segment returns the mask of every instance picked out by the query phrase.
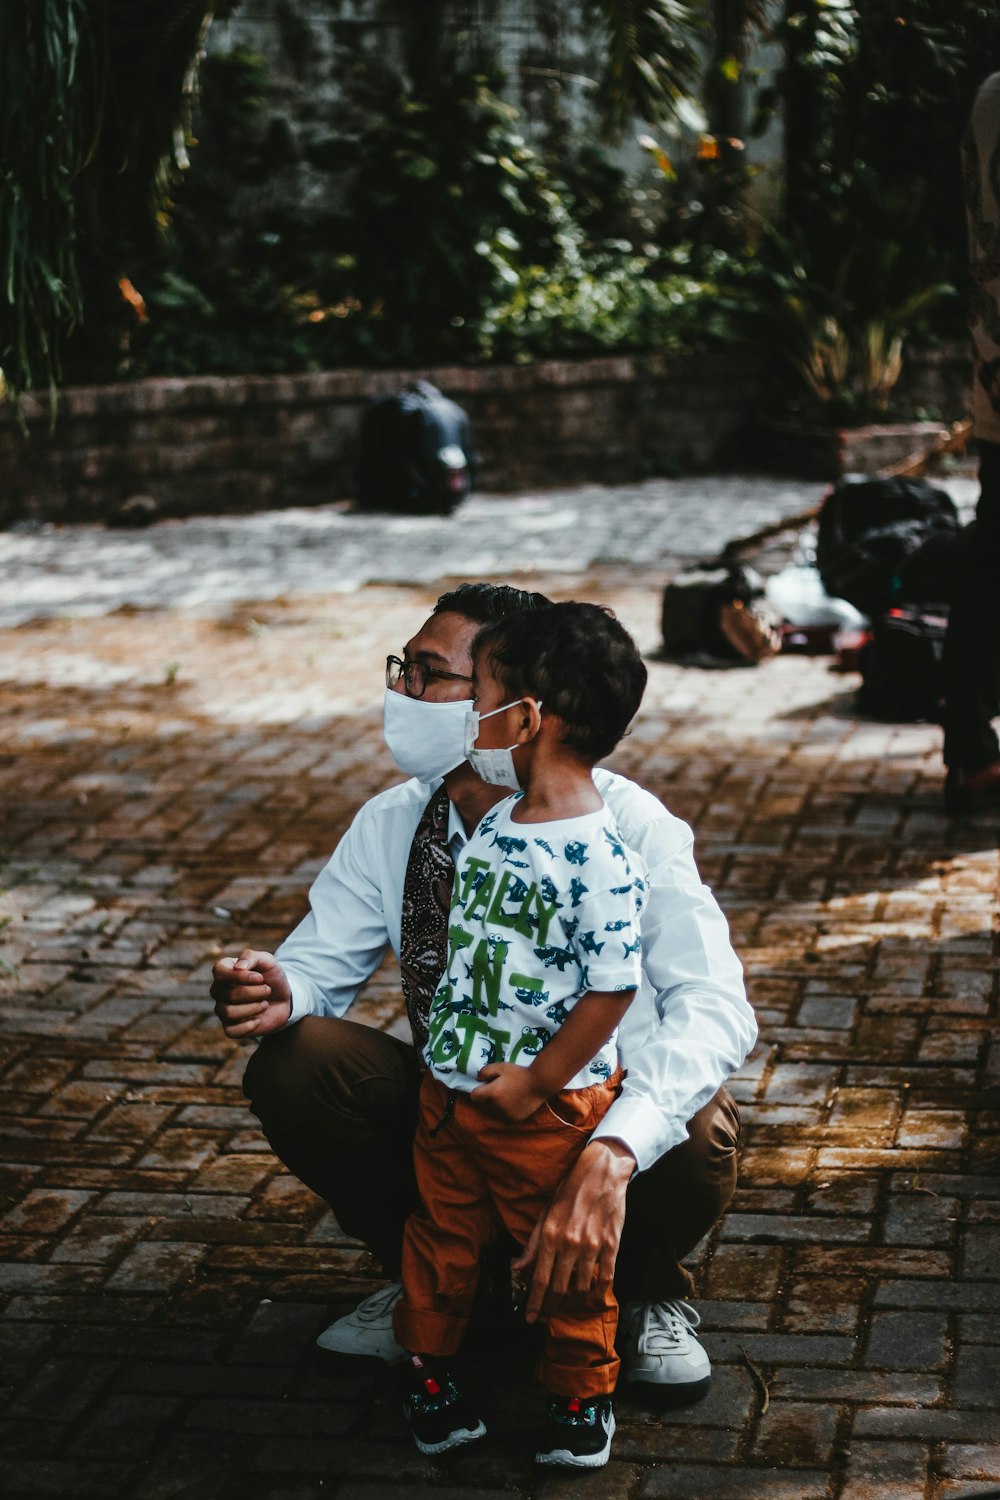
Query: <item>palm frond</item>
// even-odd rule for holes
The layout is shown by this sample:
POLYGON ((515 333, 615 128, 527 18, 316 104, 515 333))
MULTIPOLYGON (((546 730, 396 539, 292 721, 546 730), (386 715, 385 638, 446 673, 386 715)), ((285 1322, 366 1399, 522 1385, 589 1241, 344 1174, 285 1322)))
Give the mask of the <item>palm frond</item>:
POLYGON ((602 118, 608 134, 620 137, 632 117, 654 124, 674 122, 694 89, 701 64, 695 42, 701 26, 697 7, 686 0, 594 0, 594 7, 604 34, 607 62, 601 85, 602 118))
POLYGON ((0 7, 0 378, 12 396, 43 384, 54 390, 62 374, 64 350, 76 329, 103 316, 90 294, 93 285, 116 284, 114 260, 121 247, 150 233, 161 205, 177 127, 190 91, 191 68, 209 22, 211 0, 28 0, 0 7))
POLYGON ((14 392, 28 388, 39 374, 52 386, 59 376, 58 348, 61 330, 72 326, 82 310, 76 259, 78 216, 73 189, 92 145, 91 105, 77 84, 88 43, 80 34, 86 25, 85 0, 41 0, 37 4, 13 5, 0 12, 0 363, 6 386, 14 392))

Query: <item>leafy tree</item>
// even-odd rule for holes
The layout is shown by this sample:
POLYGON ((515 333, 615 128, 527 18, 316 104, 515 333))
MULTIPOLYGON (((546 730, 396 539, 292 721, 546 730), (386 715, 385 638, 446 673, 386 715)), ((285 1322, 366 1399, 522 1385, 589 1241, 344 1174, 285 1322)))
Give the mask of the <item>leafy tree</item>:
POLYGON ((633 117, 654 125, 672 120, 690 97, 698 78, 699 58, 695 43, 701 28, 700 5, 686 0, 591 0, 590 13, 603 29, 607 61, 600 88, 604 127, 611 136, 620 136, 633 117))
POLYGON ((707 200, 704 232, 710 240, 736 248, 742 238, 742 227, 735 219, 748 179, 745 135, 747 131, 745 78, 752 42, 768 25, 768 0, 704 0, 711 42, 703 92, 712 151, 708 152, 704 167, 704 196, 707 200))
MULTIPOLYGON (((185 152, 179 127, 192 89, 192 65, 211 14, 211 0, 25 0, 0 8, 0 370, 12 393, 67 379, 109 378, 124 369, 128 334, 146 311, 125 270, 158 259, 155 237, 166 221, 172 163, 185 152)), ((369 157, 376 179, 393 180, 427 234, 428 253, 439 251, 444 274, 459 258, 471 278, 449 326, 459 329, 469 309, 507 275, 499 202, 517 222, 519 238, 530 241, 536 209, 544 226, 556 211, 528 154, 495 156, 497 183, 458 183, 454 146, 443 79, 449 0, 398 0, 398 13, 406 22, 409 97, 390 102, 383 129, 366 140, 366 149, 396 152, 387 163, 369 157), (478 227, 467 216, 465 252, 447 237, 461 228, 462 212, 433 215, 439 185, 484 216, 478 227), (444 130, 430 156, 410 138, 432 122, 444 130), (436 171, 437 145, 446 159, 436 171)), ((586 0, 590 14, 605 32, 608 62, 601 88, 608 130, 619 129, 632 113, 654 122, 670 118, 695 84, 698 5, 694 0, 586 0)), ((284 287, 268 276, 266 251, 244 286, 257 317, 246 355, 258 366, 300 287, 295 255, 284 287)), ((207 325, 214 307, 242 295, 211 253, 203 270, 213 284, 209 290, 172 276, 162 257, 152 288, 161 303, 198 305, 207 325)), ((356 181, 354 205, 392 236, 394 216, 376 182, 367 189, 356 181)), ((463 116, 482 132, 487 156, 505 106, 483 99, 463 116)), ((199 236, 189 215, 178 231, 192 246, 199 236)), ((429 324, 434 298, 410 295, 406 306, 426 304, 429 324)), ((222 241, 231 246, 242 226, 231 222, 222 241)), ((428 347, 417 318, 413 349, 428 347)), ((259 227, 260 216, 249 215, 241 230, 259 227)))
POLYGON ((959 165, 959 144, 977 84, 1000 63, 1000 6, 980 0, 886 0, 787 0, 778 35, 784 49, 784 65, 776 93, 784 105, 786 143, 784 232, 806 255, 810 279, 829 288, 840 285, 842 298, 866 318, 936 283, 955 281, 964 263, 966 233, 959 165))
POLYGON ((959 334, 963 320, 957 294, 966 278, 966 225, 961 191, 960 140, 978 82, 1000 64, 1000 7, 973 0, 784 0, 775 32, 784 60, 772 87, 761 94, 762 113, 782 109, 785 141, 783 214, 762 236, 759 259, 769 272, 752 326, 758 340, 787 355, 787 378, 776 380, 775 403, 805 420, 868 421, 892 410, 892 390, 900 372, 907 340, 959 334))
POLYGON ((0 11, 0 255, 3 261, 0 294, 0 370, 17 390, 29 385, 38 373, 53 383, 59 371, 58 350, 62 329, 80 316, 83 291, 76 256, 79 216, 74 192, 96 129, 96 99, 78 83, 86 68, 89 39, 80 36, 86 20, 83 0, 53 0, 49 3, 8 6, 0 11))
POLYGON ((191 67, 209 18, 209 0, 20 0, 0 8, 0 372, 13 393, 66 378, 101 378, 114 373, 120 328, 131 314, 118 286, 121 251, 154 231, 167 169, 179 140, 179 123, 191 85, 191 67))
POLYGON ((265 373, 316 367, 318 341, 307 317, 319 302, 307 292, 314 285, 321 242, 332 243, 329 220, 310 221, 294 206, 281 208, 273 187, 295 159, 287 132, 268 110, 266 67, 257 55, 240 48, 230 53, 210 53, 201 64, 197 138, 189 169, 174 183, 164 204, 170 231, 129 254, 124 267, 143 298, 146 319, 130 333, 126 372, 187 375, 210 372, 265 373))

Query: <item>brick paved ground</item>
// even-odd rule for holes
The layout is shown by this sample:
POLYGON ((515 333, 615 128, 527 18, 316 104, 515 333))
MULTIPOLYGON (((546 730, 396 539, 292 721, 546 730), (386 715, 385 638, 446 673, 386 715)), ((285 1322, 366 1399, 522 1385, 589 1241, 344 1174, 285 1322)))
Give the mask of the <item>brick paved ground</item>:
MULTIPOLYGON (((695 825, 701 867, 730 918, 761 1023, 761 1045, 736 1082, 745 1122, 742 1182, 731 1212, 699 1255, 700 1305, 717 1376, 703 1404, 666 1418, 624 1396, 612 1465, 592 1479, 536 1478, 525 1433, 536 1408, 524 1349, 472 1365, 492 1430, 484 1448, 437 1463, 419 1457, 405 1435, 385 1378, 325 1371, 309 1352, 318 1329, 379 1283, 377 1269, 265 1150, 238 1087, 247 1050, 221 1036, 205 999, 211 958, 248 942, 274 944, 301 913, 307 885, 360 801, 394 778, 377 729, 380 663, 424 613, 436 590, 427 583, 261 601, 250 592, 215 611, 184 606, 28 621, 0 633, 0 672, 9 728, 0 770, 8 810, 0 962, 4 1099, 0 1279, 6 1407, 0 1428, 0 1482, 6 1495, 198 1500, 465 1500, 489 1494, 648 1500, 926 1500, 981 1495, 1000 1482, 997 1116, 997 825, 943 819, 937 730, 860 721, 852 712, 852 681, 830 674, 826 660, 782 657, 754 670, 713 672, 653 662, 643 719, 615 760, 695 825)), ((656 648, 658 591, 652 572, 552 576, 551 592, 609 599, 649 652, 656 648)), ((396 973, 387 965, 362 1001, 373 1025, 401 1027, 396 973)), ((59 533, 64 579, 91 545, 84 533, 59 533)), ((253 517, 234 553, 267 543, 253 517)))

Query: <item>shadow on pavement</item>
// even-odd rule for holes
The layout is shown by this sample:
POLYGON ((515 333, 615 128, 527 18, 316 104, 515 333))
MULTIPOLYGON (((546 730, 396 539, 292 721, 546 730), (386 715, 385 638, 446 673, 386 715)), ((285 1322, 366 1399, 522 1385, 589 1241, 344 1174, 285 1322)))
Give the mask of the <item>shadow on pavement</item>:
MULTIPOLYGON (((155 619, 85 622, 12 631, 0 643, 0 671, 11 734, 0 767, 8 804, 0 968, 4 1094, 0 1289, 7 1386, 0 1463, 10 1495, 289 1500, 444 1492, 542 1495, 526 1435, 539 1410, 526 1352, 485 1350, 471 1361, 493 1424, 489 1444, 436 1465, 410 1447, 386 1372, 329 1372, 311 1357, 315 1333, 379 1283, 378 1271, 314 1197, 276 1166, 246 1110, 239 1085, 247 1049, 222 1037, 207 1002, 208 968, 220 952, 275 944, 304 910, 307 887, 362 799, 397 778, 382 745, 371 670, 413 616, 413 593, 385 591, 383 613, 364 626, 348 601, 252 624, 155 619)), ((624 1398, 607 1493, 834 1500, 881 1476, 937 1499, 974 1480, 970 1445, 994 1441, 993 1395, 1000 1369, 996 1316, 997 1084, 997 827, 952 823, 938 811, 938 731, 854 720, 816 661, 780 657, 759 671, 719 674, 652 663, 646 710, 615 760, 694 826, 700 866, 730 919, 761 1023, 760 1045, 733 1083, 744 1113, 743 1178, 729 1215, 697 1257, 706 1336, 717 1374, 704 1404, 666 1417, 624 1398)), ((362 1017, 387 1028, 402 1021, 394 965, 387 963, 359 1002, 362 1017)), ((656 596, 640 591, 624 600, 622 618, 649 637, 656 596)))

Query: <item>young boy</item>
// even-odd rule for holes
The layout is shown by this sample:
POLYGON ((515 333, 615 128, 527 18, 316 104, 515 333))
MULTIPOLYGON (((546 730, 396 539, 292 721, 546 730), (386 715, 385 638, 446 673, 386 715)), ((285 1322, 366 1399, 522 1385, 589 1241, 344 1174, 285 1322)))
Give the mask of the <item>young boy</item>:
MULTIPOLYGON (((432 1004, 414 1150, 422 1207, 407 1223, 403 1251, 403 1295, 393 1318, 397 1340, 407 1349, 404 1409, 420 1451, 437 1454, 485 1435, 485 1426, 459 1392, 447 1362, 459 1347, 477 1280, 481 1251, 505 1229, 523 1248, 546 1205, 615 1097, 620 1078, 615 1031, 638 986, 643 869, 627 849, 592 779, 592 766, 616 746, 639 706, 647 676, 632 639, 608 610, 571 602, 509 618, 481 630, 472 648, 474 708, 469 715, 467 750, 474 768, 491 783, 524 789, 485 815, 457 861, 451 908, 448 963, 432 1004)), ((595 1279, 550 1302, 540 1376, 550 1395, 548 1425, 535 1461, 589 1469, 606 1464, 615 1427, 611 1399, 619 1369, 614 1347, 618 1308, 610 1284, 595 1279)))

